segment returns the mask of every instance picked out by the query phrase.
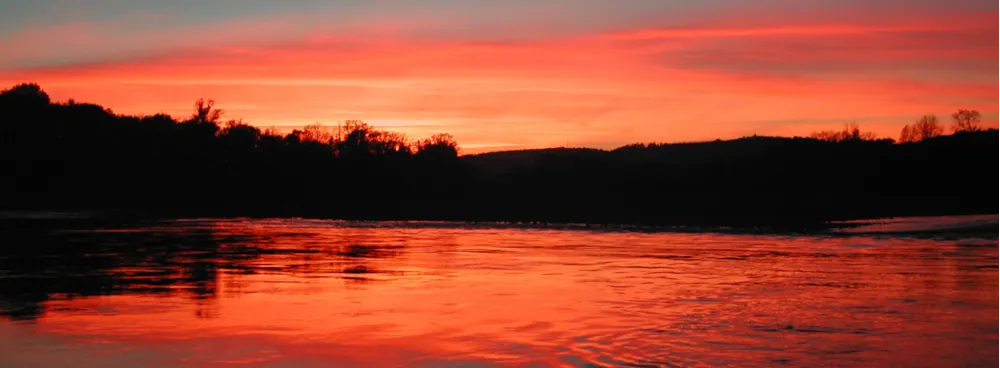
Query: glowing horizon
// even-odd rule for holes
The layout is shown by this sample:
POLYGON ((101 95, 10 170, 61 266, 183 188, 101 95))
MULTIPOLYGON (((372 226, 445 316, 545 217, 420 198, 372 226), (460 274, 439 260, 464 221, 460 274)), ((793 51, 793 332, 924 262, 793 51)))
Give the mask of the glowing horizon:
POLYGON ((937 114, 946 124, 950 113, 961 108, 981 110, 987 127, 997 127, 997 5, 986 1, 943 2, 886 0, 855 2, 819 0, 815 2, 714 0, 699 5, 677 0, 612 6, 598 1, 513 1, 506 3, 395 0, 366 5, 349 2, 290 1, 279 7, 264 1, 181 1, 169 4, 138 1, 121 4, 106 0, 82 6, 75 1, 52 0, 18 4, 0 17, 0 89, 24 82, 38 82, 57 102, 69 99, 98 103, 119 113, 189 115, 193 100, 212 97, 230 117, 261 126, 335 125, 345 120, 360 120, 419 139, 436 132, 452 133, 467 152, 559 146, 610 148, 636 142, 671 142, 736 138, 749 135, 805 135, 855 122, 881 136, 897 138, 900 128, 927 113, 937 114))

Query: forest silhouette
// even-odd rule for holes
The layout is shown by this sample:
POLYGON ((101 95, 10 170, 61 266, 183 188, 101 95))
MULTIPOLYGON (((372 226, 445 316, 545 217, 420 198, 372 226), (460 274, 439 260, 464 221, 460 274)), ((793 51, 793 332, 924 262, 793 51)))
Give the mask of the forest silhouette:
POLYGON ((953 134, 945 135, 935 116, 926 116, 903 130, 899 141, 879 138, 851 124, 842 131, 818 132, 811 137, 754 137, 693 143, 633 144, 610 150, 563 148, 499 152, 460 156, 458 143, 446 133, 412 143, 401 134, 379 130, 355 120, 332 129, 316 125, 284 134, 233 120, 225 121, 213 101, 199 100, 191 116, 182 120, 163 114, 143 116, 118 115, 99 105, 72 101, 56 103, 36 84, 22 84, 0 92, 0 207, 9 210, 123 210, 170 216, 281 216, 373 220, 434 220, 659 225, 802 226, 833 220, 892 216, 997 213, 997 129, 980 129, 980 113, 966 109, 955 113, 953 134))

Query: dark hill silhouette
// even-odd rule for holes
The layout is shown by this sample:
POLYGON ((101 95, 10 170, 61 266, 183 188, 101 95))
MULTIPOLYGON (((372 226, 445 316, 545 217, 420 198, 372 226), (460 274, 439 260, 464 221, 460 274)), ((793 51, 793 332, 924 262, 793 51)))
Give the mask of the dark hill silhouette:
POLYGON ((553 156, 590 155, 600 155, 606 151, 590 148, 546 148, 544 149, 532 149, 501 151, 491 152, 462 156, 463 161, 469 163, 478 169, 481 174, 492 175, 504 173, 516 169, 535 164, 540 158, 553 156))
POLYGON ((193 115, 181 121, 166 115, 120 116, 96 104, 53 103, 39 86, 21 84, 0 94, 0 207, 7 209, 124 209, 179 216, 289 216, 384 220, 433 220, 715 225, 806 225, 828 220, 885 216, 996 213, 998 131, 966 131, 899 145, 888 139, 874 140, 857 129, 823 133, 819 138, 748 137, 734 140, 671 144, 634 144, 610 150, 568 148, 499 152, 459 157, 457 144, 448 134, 413 143, 398 134, 378 130, 359 122, 350 122, 333 132, 314 126, 283 135, 236 121, 223 122, 212 101, 198 101, 193 115))
POLYGON ((578 221, 587 213, 587 222, 769 224, 885 216, 996 212, 993 174, 985 169, 997 161, 992 155, 997 146, 997 132, 993 130, 934 138, 918 143, 895 145, 890 140, 830 142, 806 138, 755 137, 725 141, 653 145, 630 145, 613 150, 573 154, 568 151, 541 150, 530 152, 484 154, 466 158, 482 172, 494 172, 494 179, 486 181, 504 183, 493 190, 498 194, 491 208, 513 216, 521 208, 536 208, 557 221, 578 221), (503 169, 492 166, 501 161, 503 169), (518 193, 506 198, 502 193, 518 193))

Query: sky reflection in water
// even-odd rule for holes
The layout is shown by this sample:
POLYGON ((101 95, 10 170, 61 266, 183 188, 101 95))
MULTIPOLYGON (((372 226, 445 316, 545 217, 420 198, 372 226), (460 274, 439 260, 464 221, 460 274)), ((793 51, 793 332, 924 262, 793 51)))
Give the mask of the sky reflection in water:
POLYGON ((223 366, 233 364, 260 366, 684 366, 700 365, 995 366, 997 362, 997 241, 993 239, 935 239, 892 236, 794 236, 691 233, 651 233, 380 225, 355 227, 331 221, 238 219, 170 221, 111 227, 106 224, 64 221, 72 225, 0 233, 8 250, 0 258, 0 366, 223 366))

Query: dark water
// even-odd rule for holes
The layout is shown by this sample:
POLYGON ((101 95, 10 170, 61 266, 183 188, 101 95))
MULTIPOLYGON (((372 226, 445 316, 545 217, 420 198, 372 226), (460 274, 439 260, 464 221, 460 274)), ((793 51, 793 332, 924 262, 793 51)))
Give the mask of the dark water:
POLYGON ((494 366, 614 367, 675 366, 998 366, 998 244, 996 238, 970 235, 844 234, 814 236, 628 232, 370 224, 362 226, 326 221, 292 220, 191 220, 119 225, 65 218, 53 226, 43 220, 12 222, 0 236, 0 367, 108 367, 228 366, 303 367, 494 366))

